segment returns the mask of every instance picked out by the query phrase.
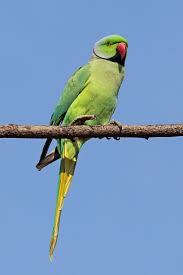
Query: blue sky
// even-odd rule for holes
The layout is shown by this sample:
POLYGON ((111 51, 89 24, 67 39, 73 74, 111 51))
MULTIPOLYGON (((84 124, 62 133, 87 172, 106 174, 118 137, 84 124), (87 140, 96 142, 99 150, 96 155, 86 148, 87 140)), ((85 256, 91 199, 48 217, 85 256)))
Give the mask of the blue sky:
MULTIPOLYGON (((183 275, 183 217, 182 213, 183 205, 182 195, 183 191, 182 169, 183 165, 183 138, 156 138, 148 141, 139 139, 105 140, 91 140, 82 149, 71 189, 65 202, 59 239, 52 264, 48 257, 49 242, 52 229, 57 185, 58 162, 41 172, 36 171, 35 166, 42 148, 43 140, 0 140, 1 183, 0 188, 0 213, 1 273, 5 275, 11 274, 24 275, 74 274, 78 275, 87 274, 163 275, 183 275)), ((129 124, 172 123, 181 123, 183 119, 182 67, 183 61, 183 38, 182 33, 183 19, 182 15, 183 5, 182 1, 129 1, 80 1, 11 1, 0 1, 0 123, 39 124, 48 124, 50 116, 65 83, 75 69, 88 61, 94 43, 103 36, 115 33, 122 35, 129 40, 129 48, 126 66, 126 77, 120 92, 118 106, 114 116, 116 120, 129 124)))

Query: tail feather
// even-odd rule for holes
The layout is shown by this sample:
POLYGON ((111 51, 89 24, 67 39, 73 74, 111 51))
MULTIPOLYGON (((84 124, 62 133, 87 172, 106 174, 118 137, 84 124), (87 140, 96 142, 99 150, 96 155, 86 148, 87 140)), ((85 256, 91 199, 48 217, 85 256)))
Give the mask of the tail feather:
POLYGON ((64 199, 66 196, 70 186, 76 165, 77 157, 76 157, 73 159, 69 159, 65 157, 65 154, 63 149, 63 156, 60 169, 58 186, 57 197, 54 225, 52 235, 50 244, 50 248, 49 253, 50 259, 52 259, 54 250, 57 242, 59 230, 60 219, 64 201, 64 199))

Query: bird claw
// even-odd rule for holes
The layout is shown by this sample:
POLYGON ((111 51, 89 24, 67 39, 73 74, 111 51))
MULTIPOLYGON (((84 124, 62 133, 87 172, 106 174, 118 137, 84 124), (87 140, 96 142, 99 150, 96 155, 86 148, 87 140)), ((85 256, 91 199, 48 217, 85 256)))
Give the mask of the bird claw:
MULTIPOLYGON (((84 125, 86 121, 91 120, 95 120, 96 118, 96 116, 94 115, 82 115, 78 117, 71 122, 69 126, 84 125)), ((73 142, 74 142, 79 139, 77 138, 79 137, 73 137, 69 139, 73 142)), ((90 124, 89 126, 91 127, 90 124)))
POLYGON ((96 116, 94 115, 82 115, 76 118, 76 119, 71 122, 69 126, 82 125, 84 125, 85 122, 89 120, 95 120, 96 118, 96 116))
POLYGON ((116 126, 119 126, 117 127, 121 130, 119 131, 122 131, 122 124, 119 122, 114 120, 109 123, 116 126))
MULTIPOLYGON (((120 131, 121 134, 122 130, 122 124, 119 122, 114 120, 109 123, 112 125, 118 126, 118 127, 120 131)), ((112 137, 116 140, 120 140, 120 137, 112 137)))
POLYGON ((120 137, 113 137, 114 139, 118 141, 119 139, 120 141, 120 137))

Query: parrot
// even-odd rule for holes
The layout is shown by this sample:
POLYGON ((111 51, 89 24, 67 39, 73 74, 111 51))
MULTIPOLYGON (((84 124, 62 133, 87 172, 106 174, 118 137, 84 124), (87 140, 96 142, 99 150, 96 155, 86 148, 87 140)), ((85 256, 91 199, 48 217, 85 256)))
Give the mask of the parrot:
MULTIPOLYGON (((77 125, 77 120, 86 116, 94 116, 95 119, 84 120, 83 124, 92 126, 95 125, 105 125, 109 123, 116 108, 119 90, 125 75, 125 64, 128 48, 128 42, 124 37, 115 34, 104 37, 95 43, 91 57, 88 63, 75 71, 66 84, 55 108, 50 120, 50 125, 58 125, 65 126, 72 125, 75 121, 77 125)), ((70 187, 72 179, 74 173, 79 152, 82 146, 88 139, 84 138, 75 138, 71 139, 65 138, 61 138, 57 140, 55 151, 61 160, 59 170, 55 215, 54 222, 50 244, 49 255, 50 259, 52 259, 55 247, 57 242, 59 231, 61 213, 63 208, 64 199, 66 196, 70 187)), ((46 141, 42 151, 40 159, 36 167, 40 170, 45 165, 41 166, 45 159, 52 140, 50 137, 46 141)))

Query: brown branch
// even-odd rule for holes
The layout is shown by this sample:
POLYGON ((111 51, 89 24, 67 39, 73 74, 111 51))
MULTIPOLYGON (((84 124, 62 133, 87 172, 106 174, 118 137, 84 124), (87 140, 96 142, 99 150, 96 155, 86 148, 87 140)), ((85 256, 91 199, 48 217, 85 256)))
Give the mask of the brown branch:
MULTIPOLYGON (((48 139, 57 138, 69 138, 73 140, 78 137, 85 138, 101 138, 105 137, 109 138, 112 137, 116 139, 120 137, 139 138, 143 138, 147 139, 151 137, 170 137, 183 136, 183 124, 175 124, 153 125, 122 125, 122 128, 118 123, 114 123, 107 125, 94 126, 80 125, 74 125, 77 124, 81 124, 85 121, 89 119, 94 119, 96 117, 88 116, 78 118, 72 125, 62 127, 58 126, 54 126, 22 125, 11 124, 7 125, 0 125, 0 138, 50 138, 48 139)), ((36 167, 40 170, 51 163, 60 158, 60 154, 56 150, 51 153, 40 160, 36 167)))
POLYGON ((78 125, 80 126, 62 126, 64 127, 57 126, 21 125, 11 124, 6 125, 0 125, 0 138, 62 138, 68 138, 72 139, 73 137, 92 138, 115 137, 113 138, 122 137, 139 138, 160 137, 168 137, 183 136, 183 124, 175 124, 153 125, 122 125, 122 129, 117 125, 113 124, 96 126, 78 125))
MULTIPOLYGON (((58 151, 57 150, 57 146, 54 151, 48 155, 47 154, 49 147, 52 141, 52 138, 47 138, 46 142, 45 143, 41 154, 40 159, 36 166, 37 169, 40 170, 50 164, 56 160, 58 160, 60 157, 60 155, 58 151)), ((84 115, 77 117, 74 121, 73 120, 69 126, 78 125, 84 125, 85 122, 89 120, 93 120, 97 118, 93 115, 84 115)), ((72 139, 73 141, 77 139, 77 137, 72 137, 72 139)))

